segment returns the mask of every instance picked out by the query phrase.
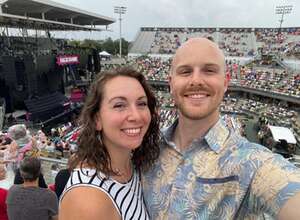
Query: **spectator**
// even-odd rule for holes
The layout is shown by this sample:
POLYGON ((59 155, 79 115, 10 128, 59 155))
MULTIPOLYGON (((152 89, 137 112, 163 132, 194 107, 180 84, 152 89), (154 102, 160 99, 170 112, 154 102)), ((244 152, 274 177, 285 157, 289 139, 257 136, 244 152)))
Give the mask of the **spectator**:
MULTIPOLYGON (((14 184, 18 184, 16 185, 23 184, 24 182, 24 181, 21 175, 19 167, 16 171, 14 180, 14 184)), ((38 182, 38 186, 42 188, 46 188, 48 187, 45 181, 44 177, 42 173, 39 174, 38 182)))
POLYGON ((7 190, 2 188, 0 188, 0 220, 8 220, 7 211, 6 201, 7 195, 7 190))
POLYGON ((70 172, 69 169, 64 169, 60 170, 57 174, 55 178, 54 190, 58 199, 59 200, 62 193, 66 184, 67 184, 68 180, 70 176, 70 172))
POLYGON ((56 195, 48 189, 40 188, 38 185, 38 180, 41 170, 41 164, 39 159, 33 157, 29 157, 22 160, 20 164, 20 173, 25 182, 21 185, 13 185, 9 190, 6 203, 7 203, 7 207, 8 215, 10 220, 42 220, 57 219, 58 209, 58 204, 56 195))

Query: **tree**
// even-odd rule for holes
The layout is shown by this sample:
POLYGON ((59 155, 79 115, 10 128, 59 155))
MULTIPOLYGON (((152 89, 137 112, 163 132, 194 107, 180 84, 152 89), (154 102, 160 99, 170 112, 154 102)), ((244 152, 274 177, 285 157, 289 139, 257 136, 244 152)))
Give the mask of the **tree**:
MULTIPOLYGON (((109 37, 103 41, 98 40, 94 40, 86 39, 82 41, 75 40, 69 41, 69 45, 77 47, 91 48, 96 49, 100 52, 100 51, 104 50, 113 55, 115 55, 119 54, 119 39, 115 40, 111 40, 113 39, 109 37)), ((122 38, 122 54, 123 56, 128 54, 128 52, 129 42, 122 38)))
MULTIPOLYGON (((122 42, 122 56, 127 55, 128 53, 129 42, 127 41, 123 38, 121 38, 122 42)), ((119 40, 120 39, 114 41, 115 48, 117 49, 117 55, 119 52, 119 40)))
POLYGON ((102 50, 104 50, 111 54, 115 54, 115 48, 113 40, 109 37, 109 38, 106 39, 102 44, 102 50))

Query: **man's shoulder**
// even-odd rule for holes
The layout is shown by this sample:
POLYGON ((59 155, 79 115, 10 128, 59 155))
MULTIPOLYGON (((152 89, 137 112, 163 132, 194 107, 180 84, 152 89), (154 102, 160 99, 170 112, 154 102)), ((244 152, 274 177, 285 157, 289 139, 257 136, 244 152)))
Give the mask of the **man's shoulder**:
POLYGON ((10 194, 14 192, 18 191, 22 189, 20 184, 14 184, 9 188, 8 193, 10 194))
POLYGON ((281 155, 273 152, 268 148, 265 146, 252 142, 248 141, 246 138, 241 137, 236 143, 231 145, 231 146, 227 149, 233 153, 227 155, 231 155, 232 159, 240 164, 251 164, 251 167, 255 167, 258 169, 263 166, 273 166, 278 168, 281 169, 281 168, 294 170, 297 169, 294 164, 289 161, 286 159, 281 155))
POLYGON ((45 195, 45 196, 52 197, 57 195, 54 193, 54 192, 47 188, 43 188, 39 187, 39 191, 45 195))

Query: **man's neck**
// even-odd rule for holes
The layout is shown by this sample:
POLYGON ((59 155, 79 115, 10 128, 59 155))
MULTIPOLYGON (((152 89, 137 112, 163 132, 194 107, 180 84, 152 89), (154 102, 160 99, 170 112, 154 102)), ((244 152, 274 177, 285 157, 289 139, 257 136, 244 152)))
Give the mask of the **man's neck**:
POLYGON ((175 130, 173 138, 175 145, 182 151, 183 151, 188 148, 194 139, 198 138, 203 137, 214 124, 218 121, 219 117, 219 115, 216 117, 209 117, 197 120, 195 120, 189 119, 180 114, 179 117, 178 124, 175 130))
POLYGON ((38 182, 38 178, 37 180, 31 181, 24 181, 23 186, 24 187, 39 187, 38 182))

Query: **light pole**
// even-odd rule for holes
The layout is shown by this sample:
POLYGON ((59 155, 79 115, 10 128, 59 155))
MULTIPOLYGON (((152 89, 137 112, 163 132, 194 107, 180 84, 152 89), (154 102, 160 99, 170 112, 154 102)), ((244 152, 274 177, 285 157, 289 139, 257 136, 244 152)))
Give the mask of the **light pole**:
POLYGON ((122 14, 125 14, 126 12, 126 7, 122 6, 115 6, 114 9, 114 13, 119 14, 119 35, 120 33, 119 38, 120 36, 119 43, 119 55, 121 59, 122 56, 122 34, 121 30, 122 30, 121 28, 122 14))
POLYGON ((281 32, 282 24, 284 20, 283 19, 285 14, 290 14, 292 10, 293 6, 294 5, 284 5, 280 6, 276 6, 275 12, 276 14, 280 14, 281 15, 281 19, 279 20, 280 24, 278 32, 278 36, 281 32))

